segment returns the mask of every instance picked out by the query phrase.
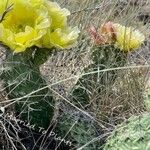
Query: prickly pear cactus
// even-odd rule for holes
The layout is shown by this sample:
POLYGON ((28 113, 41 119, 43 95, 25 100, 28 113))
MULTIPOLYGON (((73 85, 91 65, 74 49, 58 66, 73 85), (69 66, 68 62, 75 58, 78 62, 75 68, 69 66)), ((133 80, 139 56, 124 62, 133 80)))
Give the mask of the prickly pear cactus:
POLYGON ((134 116, 130 118, 127 122, 123 123, 115 129, 107 140, 106 144, 104 148, 104 150, 149 150, 150 148, 150 114, 146 113, 147 114, 143 114, 140 116, 134 116))
POLYGON ((126 53, 125 53, 119 49, 116 48, 112 45, 103 45, 101 46, 100 46, 92 48, 92 52, 91 57, 93 61, 93 63, 89 66, 86 68, 84 70, 85 75, 84 75, 80 78, 79 79, 72 91, 71 94, 72 98, 73 96, 73 101, 79 106, 84 105, 89 103, 89 100, 91 96, 91 92, 93 95, 95 89, 100 93, 105 90, 107 84, 108 85, 112 85, 114 82, 117 76, 117 72, 115 69, 115 68, 124 66, 124 65, 126 61, 126 53))
MULTIPOLYGON (((50 124, 51 118, 52 120, 54 110, 53 108, 54 102, 51 91, 48 88, 45 80, 43 79, 39 70, 39 64, 43 64, 40 58, 39 61, 32 59, 31 56, 32 50, 29 50, 24 53, 16 54, 14 54, 9 51, 6 57, 7 63, 5 63, 6 70, 2 73, 1 78, 5 83, 5 87, 8 94, 9 99, 13 100, 12 105, 14 102, 15 106, 15 110, 17 115, 22 119, 25 121, 29 122, 31 124, 35 124, 35 126, 39 127, 47 128, 50 124), (38 65, 37 63, 33 62, 38 62, 38 65)), ((44 54, 44 49, 43 52, 44 54)))

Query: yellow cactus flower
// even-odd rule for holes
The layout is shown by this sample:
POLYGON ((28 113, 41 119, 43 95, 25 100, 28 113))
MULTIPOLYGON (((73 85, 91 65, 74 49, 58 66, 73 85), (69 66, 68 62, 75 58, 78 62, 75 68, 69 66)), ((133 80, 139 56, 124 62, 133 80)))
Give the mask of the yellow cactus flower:
POLYGON ((71 14, 70 13, 67 9, 63 8, 60 8, 58 4, 54 2, 46 1, 45 0, 45 5, 48 11, 50 20, 51 20, 51 25, 49 29, 48 30, 47 34, 44 35, 39 41, 38 46, 41 47, 48 47, 46 48, 57 47, 62 49, 66 48, 70 48, 74 43, 76 43, 77 38, 79 34, 79 29, 76 27, 72 28, 67 26, 67 16, 71 14))
POLYGON ((114 24, 116 35, 116 46, 123 50, 128 52, 129 51, 140 47, 140 46, 143 42, 145 40, 145 36, 141 33, 140 32, 140 31, 133 29, 135 28, 130 27, 126 27, 119 24, 114 24))
POLYGON ((140 31, 136 30, 132 27, 126 27, 121 25, 117 23, 114 23, 109 21, 109 22, 102 24, 98 30, 97 31, 95 27, 90 27, 89 31, 93 40, 96 45, 107 44, 114 44, 116 47, 121 49, 122 50, 127 52, 140 47, 140 45, 144 42, 145 38, 145 37, 140 31))
POLYGON ((20 0, 4 0, 0 2, 0 14, 4 14, 2 13, 5 12, 6 7, 8 7, 12 4, 12 10, 11 10, 6 14, 4 18, 0 24, 0 41, 9 47, 16 52, 21 52, 26 50, 26 48, 27 48, 37 44, 35 43, 47 32, 47 28, 50 27, 50 21, 48 17, 48 12, 45 7, 42 3, 44 1, 40 0, 39 0, 35 2, 35 0, 26 0, 28 1, 20 0))
POLYGON ((26 48, 30 47, 36 45, 34 46, 49 48, 53 47, 66 48, 70 46, 74 43, 76 42, 78 35, 79 31, 77 27, 73 28, 68 27, 67 24, 67 16, 71 14, 70 13, 67 9, 63 8, 63 9, 59 7, 57 3, 46 0, 2 0, 4 1, 0 1, 0 13, 2 17, 0 17, 4 20, 1 20, 0 25, 0 41, 4 44, 6 45, 15 52, 22 52, 26 50, 26 48), (10 10, 6 13, 7 9, 11 6, 12 6, 11 10, 10 10))

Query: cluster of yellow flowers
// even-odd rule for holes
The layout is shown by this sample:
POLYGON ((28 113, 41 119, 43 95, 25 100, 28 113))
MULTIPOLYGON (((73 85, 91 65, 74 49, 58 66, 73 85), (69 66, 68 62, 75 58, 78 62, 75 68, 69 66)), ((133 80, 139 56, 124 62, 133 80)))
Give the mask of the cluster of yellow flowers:
POLYGON ((111 22, 107 22, 107 23, 101 25, 97 32, 97 30, 93 27, 90 28, 89 31, 91 34, 92 38, 97 45, 106 44, 114 44, 116 47, 121 49, 122 50, 127 52, 140 47, 140 45, 144 42, 145 38, 145 37, 140 31, 136 30, 132 27, 128 27, 120 25, 121 24, 111 22))
POLYGON ((76 42, 79 32, 78 28, 76 27, 71 28, 67 24, 67 16, 71 14, 70 13, 67 9, 63 8, 64 9, 60 8, 58 4, 54 2, 51 2, 47 0, 1 0, 0 3, 0 14, 1 18, 0 23, 0 40, 1 42, 9 47, 15 52, 22 52, 26 50, 26 48, 33 46, 43 47, 48 48, 56 47, 61 48, 67 48, 69 47, 76 42))

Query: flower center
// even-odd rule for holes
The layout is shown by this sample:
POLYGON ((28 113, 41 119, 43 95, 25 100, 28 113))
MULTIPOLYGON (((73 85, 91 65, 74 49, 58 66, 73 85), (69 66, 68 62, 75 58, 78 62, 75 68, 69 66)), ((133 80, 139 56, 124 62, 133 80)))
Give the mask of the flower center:
POLYGON ((31 8, 33 7, 29 7, 22 5, 14 5, 13 9, 9 12, 6 15, 3 22, 2 22, 5 28, 7 28, 13 32, 16 33, 23 32, 25 31, 25 27, 27 26, 34 27, 36 23, 37 13, 31 8))

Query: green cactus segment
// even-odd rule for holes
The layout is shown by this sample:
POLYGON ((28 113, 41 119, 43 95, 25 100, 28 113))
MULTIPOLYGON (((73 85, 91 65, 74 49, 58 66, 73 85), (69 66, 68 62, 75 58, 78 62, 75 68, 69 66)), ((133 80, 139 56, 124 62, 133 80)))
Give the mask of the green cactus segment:
POLYGON ((140 116, 135 116, 130 118, 127 122, 128 123, 124 123, 117 127, 108 138, 106 144, 104 148, 104 150, 150 150, 150 114, 147 113, 140 116))
MULTIPOLYGON (((92 124, 94 123, 87 120, 82 119, 84 118, 74 117, 67 114, 63 114, 60 118, 60 120, 57 125, 56 131, 60 137, 65 137, 65 139, 70 141, 72 142, 72 146, 76 149, 86 144, 87 144, 82 150, 100 150, 99 148, 102 144, 100 143, 100 139, 95 137, 99 136, 97 135, 96 134, 96 127, 92 124), (86 143, 90 143, 88 144, 86 143)), ((98 134, 98 131, 97 132, 98 134)))
POLYGON ((46 62, 49 57, 52 53, 54 49, 55 48, 50 49, 52 50, 44 48, 40 49, 41 48, 35 48, 34 57, 32 58, 32 62, 37 66, 39 66, 46 62))
POLYGON ((46 86, 46 84, 45 80, 41 77, 40 72, 37 67, 33 66, 32 67, 32 62, 26 57, 22 56, 25 54, 18 54, 12 55, 14 54, 9 54, 7 57, 7 63, 6 67, 8 67, 8 69, 2 73, 1 78, 4 80, 9 99, 14 99, 14 101, 16 100, 15 104, 16 112, 21 118, 22 119, 28 122, 30 122, 30 124, 34 124, 38 126, 46 128, 48 127, 53 116, 54 108, 54 103, 52 95, 48 88, 42 88, 46 86), (20 101, 16 99, 21 98, 20 101))
POLYGON ((95 91, 99 93, 100 93, 105 90, 107 85, 111 86, 112 85, 113 85, 117 76, 117 69, 116 71, 115 68, 116 68, 124 66, 124 65, 126 62, 126 54, 122 51, 119 50, 121 49, 116 49, 114 46, 110 45, 103 45, 105 46, 98 47, 94 47, 92 50, 92 55, 91 55, 93 62, 91 65, 84 69, 83 73, 85 73, 78 81, 75 86, 72 90, 71 95, 73 97, 73 101, 78 105, 84 105, 89 103, 89 99, 91 99, 91 94, 93 95, 95 91), (111 68, 113 68, 114 68, 112 71, 111 68), (91 75, 90 73, 91 71, 91 75))
POLYGON ((113 46, 115 45, 103 45, 99 47, 93 47, 92 51, 92 55, 91 56, 93 61, 93 65, 94 64, 98 66, 102 66, 102 70, 104 68, 112 68, 124 65, 124 64, 126 61, 126 53, 125 53, 119 49, 115 47, 113 46))

